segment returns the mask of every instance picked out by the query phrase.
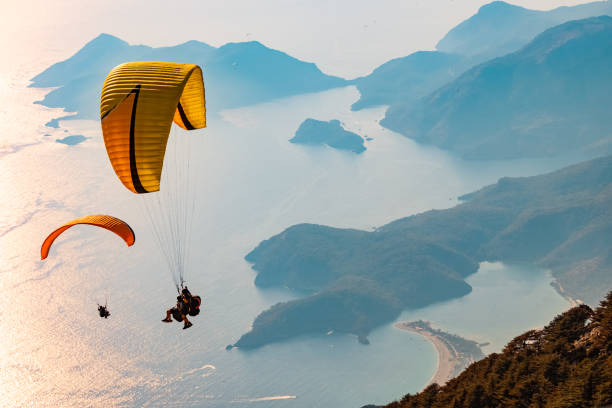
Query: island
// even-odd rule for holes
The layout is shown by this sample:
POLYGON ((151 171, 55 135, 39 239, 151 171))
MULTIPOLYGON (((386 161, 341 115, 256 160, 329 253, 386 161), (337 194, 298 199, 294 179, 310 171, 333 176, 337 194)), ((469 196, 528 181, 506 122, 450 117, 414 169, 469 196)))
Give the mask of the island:
MULTIPOLYGON (((67 115, 52 119, 46 123, 45 124, 46 128, 47 127, 58 129, 60 127, 59 122, 63 120, 77 119, 79 115, 73 114, 69 114, 71 115, 67 115)), ((40 102, 36 102, 34 103, 38 103, 40 102)))
POLYGON ((430 380, 427 385, 435 383, 441 385, 443 385, 450 380, 455 377, 471 364, 482 359, 485 355, 480 348, 480 344, 474 341, 465 339, 461 337, 432 327, 430 322, 420 320, 412 322, 400 322, 393 325, 400 329, 416 333, 423 336, 434 345, 437 353, 437 366, 436 371, 430 380))
POLYGON ((295 225, 262 242, 245 257, 257 273, 255 284, 259 287, 285 287, 300 293, 302 297, 291 301, 279 303, 264 311, 254 320, 251 330, 243 335, 235 345, 244 349, 253 348, 302 335, 322 335, 332 330, 364 337, 374 328, 397 319, 401 310, 422 307, 435 302, 464 296, 472 290, 464 279, 477 271, 480 261, 532 264, 549 270, 565 296, 590 304, 598 301, 612 285, 612 259, 609 255, 609 244, 612 238, 612 155, 573 165, 551 173, 530 177, 500 179, 497 183, 461 197, 462 203, 450 209, 431 211, 397 220, 371 231, 344 229, 312 224, 295 225))
POLYGON ((87 139, 85 136, 81 135, 71 135, 60 139, 56 139, 56 142, 71 146, 81 143, 87 139))
POLYGON ((307 145, 326 145, 335 149, 344 150, 359 154, 366 150, 363 137, 355 133, 345 130, 342 126, 339 120, 331 120, 328 122, 308 118, 300 125, 294 136, 290 141, 291 143, 307 145))

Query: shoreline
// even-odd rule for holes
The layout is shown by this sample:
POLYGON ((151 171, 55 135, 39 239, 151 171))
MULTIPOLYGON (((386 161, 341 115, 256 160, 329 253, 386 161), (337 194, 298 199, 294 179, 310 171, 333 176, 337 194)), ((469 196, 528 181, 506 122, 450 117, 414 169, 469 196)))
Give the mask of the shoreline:
POLYGON ((437 363, 435 372, 427 383, 424 388, 434 383, 436 383, 441 386, 455 377, 469 365, 485 355, 480 351, 481 356, 475 355, 465 354, 458 351, 456 346, 452 344, 449 340, 443 337, 444 332, 432 329, 428 322, 398 322, 393 325, 399 329, 415 333, 420 335, 433 344, 437 355, 437 363))

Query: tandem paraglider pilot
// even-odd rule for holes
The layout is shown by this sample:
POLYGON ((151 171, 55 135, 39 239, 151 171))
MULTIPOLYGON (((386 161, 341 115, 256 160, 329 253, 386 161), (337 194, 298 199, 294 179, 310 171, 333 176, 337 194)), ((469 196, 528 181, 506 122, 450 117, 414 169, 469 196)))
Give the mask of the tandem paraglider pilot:
POLYGON ((166 318, 161 321, 164 322, 172 322, 172 318, 179 322, 183 321, 184 325, 183 329, 186 329, 194 325, 188 320, 187 315, 192 316, 198 315, 200 311, 201 300, 200 296, 192 296, 187 287, 184 287, 178 297, 177 295, 177 301, 176 306, 166 311, 166 318))

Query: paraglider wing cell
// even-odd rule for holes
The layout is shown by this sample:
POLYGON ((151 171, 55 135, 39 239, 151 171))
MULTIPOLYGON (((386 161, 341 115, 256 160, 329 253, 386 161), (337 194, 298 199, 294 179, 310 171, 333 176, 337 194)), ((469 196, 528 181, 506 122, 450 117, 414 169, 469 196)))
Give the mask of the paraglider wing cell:
POLYGON ((75 225, 84 224, 91 225, 104 228, 118 235, 125 241, 128 246, 132 246, 135 241, 135 236, 131 227, 123 221, 114 217, 106 215, 91 215, 73 220, 65 224, 51 233, 44 241, 41 248, 41 261, 48 257, 49 250, 56 238, 69 228, 75 225))

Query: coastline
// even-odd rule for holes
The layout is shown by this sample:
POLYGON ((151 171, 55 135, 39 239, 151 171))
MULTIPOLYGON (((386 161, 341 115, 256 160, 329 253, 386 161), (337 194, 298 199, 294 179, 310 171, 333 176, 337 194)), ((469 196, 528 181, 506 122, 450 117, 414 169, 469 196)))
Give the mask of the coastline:
MULTIPOLYGON (((436 383, 441 386, 456 376, 469 365, 485 356, 477 347, 478 352, 468 353, 463 353, 459 351, 457 346, 446 337, 452 336, 438 330, 433 330, 428 322, 398 322, 394 324, 394 327, 421 335, 427 340, 433 344, 437 354, 437 363, 436 370, 433 375, 424 387, 436 383)), ((471 343, 477 344, 475 341, 471 343)))

